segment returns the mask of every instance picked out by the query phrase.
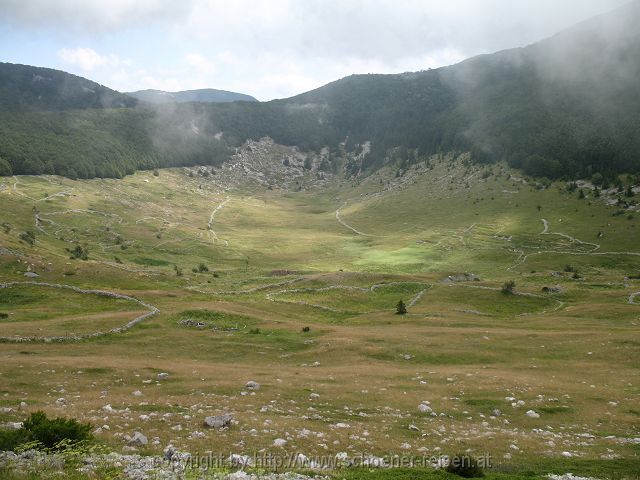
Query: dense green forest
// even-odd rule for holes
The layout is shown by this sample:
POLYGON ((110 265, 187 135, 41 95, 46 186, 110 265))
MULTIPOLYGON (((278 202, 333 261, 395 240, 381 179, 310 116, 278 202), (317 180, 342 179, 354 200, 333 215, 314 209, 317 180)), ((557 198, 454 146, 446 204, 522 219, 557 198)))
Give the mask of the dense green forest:
POLYGON ((53 69, 6 63, 0 63, 0 111, 51 110, 60 110, 117 107, 132 107, 138 103, 136 99, 103 86, 82 77, 53 69))
POLYGON ((354 75, 292 98, 270 102, 194 103, 147 105, 84 79, 56 71, 0 63, 0 174, 52 173, 81 178, 97 176, 118 177, 141 168, 219 163, 225 160, 232 148, 251 138, 270 136, 278 143, 298 146, 304 150, 317 150, 327 145, 337 151, 342 141, 350 152, 368 140, 373 146, 362 167, 369 172, 390 161, 409 161, 438 152, 469 151, 476 162, 505 161, 533 176, 577 178, 599 174, 610 177, 623 172, 640 173, 640 35, 635 23, 640 16, 640 3, 635 2, 609 14, 595 18, 531 46, 480 56, 450 67, 395 75, 354 75))
POLYGON ((74 178, 89 178, 98 177, 119 178, 136 170, 170 166, 218 164, 228 158, 229 152, 225 143, 210 135, 201 135, 178 127, 172 128, 156 111, 140 107, 115 109, 96 109, 48 112, 0 112, 0 158, 10 165, 10 170, 5 169, 5 174, 56 174, 74 178))

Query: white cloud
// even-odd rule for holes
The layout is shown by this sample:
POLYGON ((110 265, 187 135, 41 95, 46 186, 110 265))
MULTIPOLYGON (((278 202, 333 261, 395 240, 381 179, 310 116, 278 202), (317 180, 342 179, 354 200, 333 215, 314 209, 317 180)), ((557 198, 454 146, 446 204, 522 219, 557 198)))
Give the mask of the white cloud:
POLYGON ((108 60, 107 57, 101 56, 94 50, 90 48, 83 48, 67 49, 65 48, 58 51, 58 57, 67 64, 80 67, 84 71, 93 71, 97 66, 101 66, 106 64, 108 60))
POLYGON ((58 58, 68 65, 77 67, 86 72, 90 72, 99 67, 107 66, 112 67, 117 67, 121 65, 128 66, 132 64, 131 60, 127 59, 122 59, 116 55, 112 54, 108 55, 101 55, 91 48, 81 47, 76 48, 65 48, 61 49, 57 52, 58 58))
POLYGON ((117 31, 137 25, 148 25, 153 22, 160 21, 169 23, 178 21, 190 11, 193 2, 189 0, 107 0, 1 0, 0 5, 0 18, 6 18, 12 21, 36 27, 47 26, 61 27, 65 31, 71 29, 92 34, 117 31))
MULTIPOLYGON (((262 100, 292 95, 353 73, 391 73, 433 68, 454 63, 474 55, 524 45, 539 40, 588 17, 611 10, 628 0, 413 0, 20 0, 0 0, 0 27, 9 26, 12 30, 39 35, 58 43, 54 49, 67 46, 71 37, 75 45, 98 45, 114 54, 104 55, 90 48, 61 48, 58 53, 62 68, 70 66, 118 89, 161 88, 219 88, 251 94, 262 100), (129 67, 131 63, 121 59, 125 56, 134 58, 138 69, 145 69, 145 75, 139 75, 129 67)), ((5 47, 20 50, 20 43, 5 47)))
POLYGON ((216 69, 214 64, 210 61, 201 55, 197 53, 190 53, 185 56, 186 62, 192 67, 200 74, 210 75, 214 73, 216 69))

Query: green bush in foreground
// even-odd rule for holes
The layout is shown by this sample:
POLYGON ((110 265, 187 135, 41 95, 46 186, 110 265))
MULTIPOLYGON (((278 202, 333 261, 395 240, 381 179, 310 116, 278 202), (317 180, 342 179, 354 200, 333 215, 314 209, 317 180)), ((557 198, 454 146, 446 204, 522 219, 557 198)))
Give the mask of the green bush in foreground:
POLYGON ((17 430, 0 430, 0 451, 10 451, 14 450, 19 446, 29 442, 31 440, 29 434, 24 428, 17 430))
POLYGON ((23 427, 17 430, 0 430, 0 451, 14 450, 21 445, 32 442, 36 442, 43 447, 48 448, 54 448, 59 445, 64 441, 68 443, 75 443, 91 439, 91 425, 80 423, 74 419, 68 419, 61 417, 53 419, 49 419, 44 412, 39 411, 31 414, 29 418, 24 422, 23 427))
POLYGON ((484 477, 483 471, 477 459, 469 455, 463 454, 452 455, 446 468, 447 472, 466 478, 479 478, 484 477))

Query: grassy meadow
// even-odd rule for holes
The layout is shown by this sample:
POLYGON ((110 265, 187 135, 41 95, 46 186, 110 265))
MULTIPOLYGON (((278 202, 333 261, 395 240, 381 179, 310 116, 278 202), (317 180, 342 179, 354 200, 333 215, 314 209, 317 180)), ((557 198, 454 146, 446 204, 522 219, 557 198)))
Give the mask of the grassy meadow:
MULTIPOLYGON (((249 189, 217 177, 188 176, 181 168, 137 173, 120 180, 71 180, 56 176, 0 178, 0 283, 39 281, 130 295, 159 309, 159 313, 123 333, 70 343, 0 343, 0 406, 13 409, 0 414, 0 423, 22 420, 31 410, 76 417, 100 427, 97 439, 121 451, 124 436, 140 430, 151 440, 142 453, 160 453, 169 444, 190 452, 331 454, 430 455, 466 452, 492 456, 491 478, 542 478, 549 473, 571 473, 607 478, 640 478, 640 299, 631 296, 640 290, 640 215, 616 215, 617 208, 588 192, 583 200, 559 181, 542 190, 502 165, 478 168, 442 159, 398 177, 386 168, 362 181, 337 179, 324 189, 249 189), (230 430, 216 431, 203 427, 204 416, 230 412, 235 420, 230 430), (407 315, 395 315, 395 305, 401 299, 409 306, 407 315), (75 245, 81 245, 89 259, 73 258, 75 245), (513 295, 500 291, 508 280, 516 282, 513 295), (259 391, 244 388, 251 379, 261 384, 259 391), (274 439, 286 439, 286 445, 274 447, 274 439), (23 232, 34 232, 33 246, 23 232), (417 409, 427 401, 432 412, 417 409)), ((44 336, 107 330, 127 323, 146 310, 128 301, 22 283, 0 288, 0 336, 44 336)), ((414 478, 411 472, 381 473, 395 479, 414 478)))

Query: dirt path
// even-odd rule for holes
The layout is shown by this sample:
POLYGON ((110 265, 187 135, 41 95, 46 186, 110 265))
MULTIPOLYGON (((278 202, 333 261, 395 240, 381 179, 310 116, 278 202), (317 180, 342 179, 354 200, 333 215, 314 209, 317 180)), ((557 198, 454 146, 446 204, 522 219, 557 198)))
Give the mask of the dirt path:
POLYGON ((39 199, 34 198, 18 190, 19 181, 14 175, 13 179, 15 180, 12 188, 13 192, 19 195, 29 199, 35 202, 39 202, 39 199))
MULTIPOLYGON (((213 224, 216 213, 224 207, 231 199, 231 197, 227 197, 224 201, 215 207, 211 213, 207 226, 211 240, 214 245, 218 239, 217 235, 213 229, 213 224)), ((228 241, 227 244, 228 246, 228 241)))
POLYGON ((40 202, 50 200, 57 197, 61 197, 68 196, 72 195, 72 190, 74 189, 72 189, 65 191, 61 191, 51 195, 49 195, 40 199, 36 200, 36 202, 40 202))
POLYGON ((10 342, 14 343, 31 342, 58 342, 75 341, 103 336, 108 334, 117 333, 121 333, 131 328, 146 319, 159 313, 159 309, 134 297, 104 290, 86 290, 75 286, 62 284, 54 284, 43 282, 10 282, 0 284, 0 289, 6 288, 17 285, 28 285, 71 290, 77 293, 84 294, 90 294, 131 301, 147 309, 149 311, 135 318, 124 325, 105 332, 100 331, 86 334, 50 337, 44 337, 32 336, 24 337, 18 336, 4 337, 0 337, 0 342, 10 342))
MULTIPOLYGON (((549 232, 549 226, 548 222, 544 219, 542 219, 544 225, 544 229, 541 235, 553 235, 560 236, 569 240, 570 242, 575 243, 582 245, 588 245, 594 247, 592 251, 593 252, 599 249, 602 247, 598 244, 582 241, 576 238, 569 235, 563 233, 549 232)), ((587 252, 590 253, 592 252, 587 252)))
POLYGON ((593 247, 588 251, 548 250, 544 250, 525 254, 524 250, 511 250, 515 253, 519 254, 513 265, 507 268, 507 271, 512 271, 517 267, 525 263, 529 257, 536 255, 551 254, 558 254, 580 256, 640 256, 640 252, 632 252, 628 251, 616 252, 600 252, 601 245, 595 243, 583 241, 569 235, 563 233, 549 232, 549 225, 547 219, 542 219, 544 225, 544 229, 539 235, 554 235, 562 237, 577 245, 581 245, 593 247))
POLYGON ((548 234, 549 225, 547 220, 546 219, 542 219, 542 220, 544 227, 543 231, 539 234, 543 235, 548 234))
POLYGON ((346 206, 348 202, 344 202, 335 212, 335 217, 338 222, 345 227, 352 231, 358 235, 371 237, 372 235, 364 233, 358 230, 345 222, 340 216, 340 210, 346 206))

